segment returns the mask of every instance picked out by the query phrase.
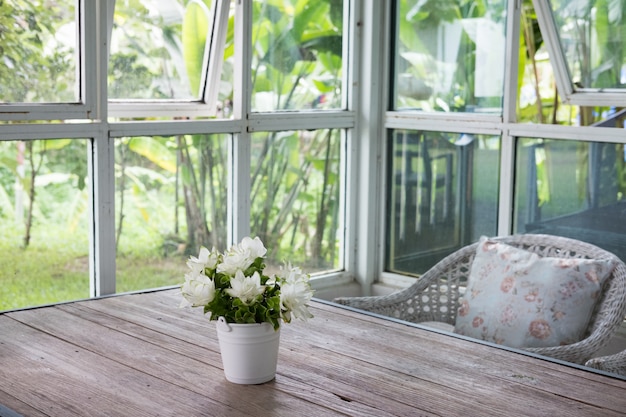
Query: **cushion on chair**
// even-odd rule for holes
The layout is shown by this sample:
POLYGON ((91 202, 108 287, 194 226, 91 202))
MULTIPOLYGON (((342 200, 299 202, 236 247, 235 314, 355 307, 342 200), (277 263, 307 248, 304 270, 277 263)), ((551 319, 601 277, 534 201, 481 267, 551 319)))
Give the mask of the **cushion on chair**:
POLYGON ((466 293, 461 299, 455 326, 456 333, 512 347, 547 347, 575 343, 583 338, 595 305, 601 293, 602 285, 614 268, 614 260, 541 257, 534 253, 482 237, 477 247, 475 258, 471 267, 466 293))

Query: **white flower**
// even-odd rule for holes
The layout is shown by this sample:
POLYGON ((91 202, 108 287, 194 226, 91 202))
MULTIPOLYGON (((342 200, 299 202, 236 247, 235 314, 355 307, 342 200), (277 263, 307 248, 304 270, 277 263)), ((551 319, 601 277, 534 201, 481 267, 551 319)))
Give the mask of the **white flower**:
POLYGON ((187 265, 193 272, 202 273, 205 268, 211 269, 215 269, 219 259, 219 254, 214 247, 210 252, 206 247, 201 247, 198 258, 191 256, 187 262, 187 265))
POLYGON ((250 277, 246 277, 241 270, 237 270, 234 277, 230 281, 231 288, 225 290, 230 296, 241 299, 244 304, 248 305, 255 301, 257 297, 263 293, 266 287, 260 284, 260 276, 257 271, 250 277))
POLYGON ((259 257, 264 257, 267 251, 262 242, 257 236, 254 240, 249 237, 245 237, 240 244, 232 246, 230 250, 225 254, 221 263, 217 265, 217 271, 229 275, 233 275, 238 271, 244 271, 259 257))
POLYGON ((210 320, 216 320, 220 315, 230 323, 241 323, 253 321, 258 323, 269 322, 278 330, 281 322, 288 323, 294 318, 305 320, 314 316, 309 311, 309 302, 314 294, 309 283, 309 275, 304 273, 300 268, 287 263, 280 269, 280 273, 269 277, 263 272, 264 261, 267 251, 259 237, 253 239, 246 237, 237 245, 233 245, 226 254, 219 252, 214 248, 210 251, 202 247, 197 258, 193 256, 186 262, 190 270, 185 276, 185 282, 180 286, 183 297, 181 307, 203 307, 210 320), (265 297, 266 290, 271 294, 265 297), (280 303, 280 309, 275 304, 280 303))
POLYGON ((295 283, 299 281, 309 282, 309 275, 303 273, 302 268, 292 266, 291 263, 288 263, 280 267, 281 271, 286 270, 287 273, 285 277, 281 278, 282 281, 289 283, 295 283))
POLYGON ((185 275, 185 281, 181 287, 181 292, 184 300, 181 303, 181 307, 185 307, 189 306, 196 307, 203 306, 212 301, 215 296, 215 282, 205 275, 192 270, 193 271, 185 275))
POLYGON ((280 293, 282 317, 285 322, 289 323, 292 319, 291 314, 293 313, 294 318, 305 320, 314 316, 308 311, 308 302, 312 299, 313 292, 306 280, 298 280, 294 282, 286 282, 282 284, 280 293))
POLYGON ((282 317, 285 322, 289 323, 292 319, 291 312, 295 318, 305 320, 314 316, 308 310, 308 303, 311 299, 313 295, 313 291, 309 284, 309 275, 303 273, 299 267, 294 267, 289 263, 280 269, 286 272, 286 276, 276 278, 279 282, 281 289, 280 293, 281 303, 282 317))

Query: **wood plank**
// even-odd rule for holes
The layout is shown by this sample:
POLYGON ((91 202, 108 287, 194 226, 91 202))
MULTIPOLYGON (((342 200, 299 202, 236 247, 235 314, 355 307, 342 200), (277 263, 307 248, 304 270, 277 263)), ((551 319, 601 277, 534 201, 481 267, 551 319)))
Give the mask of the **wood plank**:
POLYGON ((17 399, 13 396, 5 392, 0 390, 0 417, 46 417, 47 415, 25 403, 17 399))
POLYGON ((219 347, 216 334, 215 324, 204 317, 199 309, 191 310, 178 308, 174 302, 169 303, 159 296, 160 293, 149 293, 144 296, 137 295, 116 297, 70 304, 91 309, 121 319, 131 324, 140 326, 168 336, 172 336, 172 330, 176 331, 177 337, 184 341, 194 340, 196 344, 200 345, 209 350, 219 353, 219 347))
POLYGON ((180 389, 161 380, 122 366, 116 362, 50 335, 45 334, 6 316, 0 316, 0 327, 4 330, 0 336, 0 356, 5 377, 0 380, 0 389, 16 398, 49 415, 64 416, 155 416, 164 410, 179 409, 183 414, 190 415, 204 413, 209 409, 209 415, 221 414, 230 412, 236 415, 243 415, 204 396, 180 389))
MULTIPOLYGON (((459 353, 459 358, 452 363, 456 366, 451 370, 450 358, 446 356, 435 361, 430 356, 427 360, 430 365, 423 369, 417 368, 411 376, 426 378, 432 383, 439 384, 458 385, 460 389, 472 387, 470 391, 464 393, 472 399, 481 393, 476 386, 482 389, 484 395, 494 395, 494 389, 502 391, 502 396, 509 396, 511 388, 521 393, 528 389, 535 390, 541 381, 537 375, 530 375, 513 370, 507 373, 500 372, 491 378, 486 377, 492 370, 501 367, 500 359, 493 361, 493 348, 479 345, 487 354, 464 363, 464 352, 459 353), (480 384, 472 377, 464 377, 468 368, 478 370, 484 381, 480 384), (444 381, 440 369, 453 372, 446 372, 444 381), (518 388, 520 384, 527 387, 518 388)), ((389 340, 397 339, 397 331, 406 336, 406 341, 401 336, 395 345, 413 345, 415 349, 420 348, 422 352, 442 351, 451 346, 456 348, 466 346, 466 342, 447 336, 420 330, 416 338, 415 329, 395 323, 385 322, 375 319, 370 322, 382 327, 370 332, 378 337, 366 337, 367 345, 363 341, 359 344, 361 355, 356 359, 363 360, 373 352, 387 351, 393 358, 406 356, 405 347, 397 349, 389 344, 389 340)), ((323 336, 314 347, 328 347, 328 340, 337 340, 337 347, 344 350, 339 352, 346 355, 345 333, 356 330, 352 337, 357 340, 359 336, 359 324, 365 316, 351 312, 347 318, 341 321, 342 324, 334 335, 327 330, 308 327, 316 323, 316 318, 307 324, 299 323, 283 326, 283 334, 293 330, 301 336, 293 343, 302 347, 304 341, 310 343, 311 335, 319 334, 323 336)), ((119 306, 115 311, 127 312, 127 308, 135 309, 132 313, 133 317, 146 325, 143 315, 137 313, 142 309, 158 312, 165 306, 174 304, 177 299, 170 291, 142 297, 141 308, 133 301, 133 307, 129 306, 129 298, 119 298, 107 300, 119 306), (168 303, 161 296, 173 301, 168 303)), ((324 312, 324 308, 319 308, 316 304, 315 313, 328 323, 336 322, 336 314, 334 310, 324 312)), ((554 410, 558 412, 567 404, 576 405, 579 401, 565 396, 554 410)), ((546 384, 547 391, 540 394, 545 395, 547 404, 553 402, 553 384, 546 384)), ((524 356, 502 351, 506 356, 506 360, 527 360, 524 356)), ((181 316, 187 316, 185 310, 180 310, 175 313, 181 316)), ((424 357, 416 357, 416 363, 424 362, 424 357)), ((286 339, 283 335, 281 344, 285 347, 286 339)), ((544 371, 543 376, 550 376, 552 372, 544 371)), ((521 411, 527 408, 527 404, 521 404, 521 411)), ((613 399, 611 393, 607 393, 606 398, 613 399)), ((571 397, 572 393, 564 389, 565 393, 571 397)), ((327 386, 328 381, 324 381, 320 386, 327 386)), ((199 313, 197 309, 191 313, 199 313)), ((355 349, 348 347, 351 352, 355 349)), ((454 395, 461 395, 457 391, 454 395)))
MULTIPOLYGON (((394 414, 388 414, 381 406, 386 404, 379 399, 372 402, 371 392, 364 392, 361 397, 367 400, 368 406, 363 406, 361 401, 353 397, 350 401, 346 401, 349 392, 340 392, 335 389, 329 391, 327 383, 317 384, 317 388, 313 388, 309 378, 302 378, 301 371, 298 367, 289 367, 283 366, 283 361, 279 360, 278 375, 274 389, 288 393, 292 396, 305 399, 313 404, 317 403, 333 409, 350 415, 375 416, 380 417, 388 415, 415 415, 415 408, 407 409, 408 414, 398 414, 393 402, 386 402, 388 407, 394 409, 394 414)), ((71 305, 59 307, 64 310, 68 309, 81 315, 85 319, 90 315, 88 307, 71 305)), ((142 337, 147 334, 149 338, 153 338, 148 334, 152 331, 140 326, 136 328, 128 328, 129 332, 135 336, 142 337)), ((159 346, 168 346, 168 341, 163 339, 179 340, 177 338, 165 337, 161 334, 161 339, 152 341, 158 342, 159 346)), ((109 316, 107 320, 107 326, 113 326, 119 329, 115 324, 118 319, 109 316)), ((98 316, 101 312, 94 310, 92 318, 102 324, 102 316, 98 316)), ((132 318, 145 324, 146 318, 136 314, 132 318)), ((315 378, 319 373, 313 372, 310 377, 315 378)), ((205 355, 199 360, 204 361, 210 355, 205 355)), ((175 346, 176 351, 184 350, 175 346)), ((282 353, 281 359, 285 357, 286 353, 282 353)), ((115 309, 115 313, 123 310, 115 309)), ((328 382, 334 382, 331 378, 328 382)), ((351 387, 343 387, 349 390, 351 387)), ((310 407, 312 412, 314 407, 310 407)))
MULTIPOLYGON (((206 355, 205 348, 193 343, 205 344, 205 336, 197 338, 197 326, 191 329, 190 337, 187 342, 182 342, 178 337, 170 337, 146 328, 154 319, 137 313, 142 309, 136 308, 131 315, 130 319, 142 324, 131 324, 124 319, 128 318, 126 309, 116 308, 108 312, 117 316, 123 316, 124 320, 102 312, 98 310, 91 309, 92 304, 86 305, 73 304, 58 307, 61 309, 71 311, 83 318, 95 321, 102 325, 120 330, 123 326, 125 332, 159 345, 183 354, 189 354, 190 348, 203 354, 195 357, 202 361, 221 368, 221 360, 217 361, 210 355, 206 355)), ((307 383, 301 383, 293 378, 292 373, 284 373, 279 366, 277 379, 273 388, 278 391, 282 391, 294 397, 303 399, 315 404, 319 404, 336 411, 350 415, 369 416, 381 417, 389 414, 377 407, 364 406, 356 401, 347 402, 343 397, 334 392, 330 392, 323 386, 316 388, 307 383)), ((212 339, 216 340, 217 336, 214 330, 214 323, 210 323, 212 339)), ((159 317, 159 325, 163 321, 163 317, 159 317)), ((189 311, 180 313, 188 316, 189 311)), ((309 413, 315 407, 309 406, 309 413)), ((295 373, 299 373, 296 368, 295 373)))
POLYGON ((24 416, 57 415, 253 415, 257 416, 342 415, 374 416, 457 415, 533 415, 604 416, 623 415, 626 408, 626 381, 596 374, 477 343, 321 303, 314 303, 315 318, 307 323, 297 322, 282 327, 278 371, 275 381, 255 386, 241 386, 227 382, 223 375, 214 323, 208 322, 199 309, 179 309, 180 297, 178 289, 85 301, 0 315, 0 404, 22 408, 24 416))
MULTIPOLYGON (((484 379, 488 374, 498 378, 485 379, 485 386, 508 386, 501 381, 503 379, 509 383, 525 385, 533 389, 541 389, 550 394, 577 402, 579 398, 587 398, 591 395, 587 387, 589 376, 604 378, 615 384, 614 389, 602 389, 597 400, 615 411, 620 411, 624 405, 619 394, 624 388, 624 381, 617 380, 578 370, 565 368, 575 373, 570 377, 564 376, 556 385, 552 380, 555 369, 561 369, 565 367, 546 361, 538 362, 533 358, 475 343, 473 355, 482 354, 470 360, 466 360, 467 341, 460 339, 362 315, 357 313, 340 311, 346 317, 340 321, 348 328, 340 328, 336 336, 329 339, 342 341, 337 343, 339 348, 346 348, 342 338, 348 330, 359 328, 359 322, 366 321, 381 327, 372 332, 379 336, 377 344, 362 348, 362 354, 367 355, 373 352, 387 351, 392 356, 405 354, 404 347, 397 349, 389 344, 389 340, 398 340, 394 345, 411 346, 424 352, 429 352, 428 363, 433 365, 425 369, 447 369, 451 366, 449 357, 433 357, 433 353, 445 352, 449 349, 455 349, 459 352, 453 363, 456 367, 446 374, 452 380, 444 382, 451 384, 469 369, 475 370, 484 379), (509 369, 502 369, 502 363, 510 364, 509 369), (532 368, 530 372, 525 368, 532 368)), ((160 293, 154 293, 142 299, 142 306, 157 312, 165 306, 176 304, 179 298, 173 290, 160 293)), ((315 312, 325 322, 336 322, 337 308, 316 303, 315 312)), ((305 324, 296 323, 292 325, 283 326, 283 333, 303 327, 302 338, 309 341, 311 334, 328 335, 326 330, 307 328, 305 324)), ((441 373, 429 376, 433 382, 441 382, 441 373)), ((466 380, 462 385, 471 386, 477 383, 473 380, 466 380)), ((129 299, 116 299, 116 303, 128 303, 129 299)), ((322 338, 317 346, 324 346, 327 340, 322 338)), ((184 316, 184 310, 176 313, 184 316)), ((370 344, 376 339, 368 338, 370 344)), ((366 356, 360 356, 358 360, 363 360, 366 356)), ((309 324, 317 322, 314 318, 309 324)))
MULTIPOLYGON (((67 305, 50 310, 44 319, 36 311, 22 312, 17 319, 33 327, 54 335, 104 357, 108 357, 122 364, 159 378, 188 390, 217 399, 221 402, 248 415, 261 416, 271 416, 278 415, 293 416, 315 414, 332 414, 331 410, 335 410, 338 414, 347 412, 362 415, 381 416, 381 411, 355 403, 348 404, 335 396, 321 394, 321 390, 316 390, 315 395, 307 397, 317 399, 317 403, 308 404, 306 411, 302 410, 301 403, 291 387, 295 381, 284 382, 291 388, 284 390, 276 386, 268 389, 252 386, 240 386, 231 384, 224 379, 218 352, 203 350, 191 355, 185 350, 189 347, 199 347, 159 333, 158 340, 152 333, 153 341, 147 348, 145 341, 135 335, 151 333, 148 329, 138 327, 133 335, 122 333, 105 326, 101 327, 99 320, 106 320, 111 326, 116 318, 83 308, 67 305), (92 329, 86 337, 80 329, 92 329), (164 345, 174 346, 176 351, 165 348, 164 345), (223 381, 217 385, 211 381, 223 381), (220 368, 214 366, 219 362, 220 368)), ((304 384, 298 384, 307 391, 311 391, 310 387, 304 384)), ((118 324, 125 325, 118 320, 118 324)))
MULTIPOLYGON (((557 369, 569 368, 546 361, 539 361, 533 358, 475 343, 468 353, 468 341, 423 330, 417 332, 412 328, 389 322, 379 321, 372 322, 365 335, 359 325, 360 317, 346 317, 337 322, 334 311, 323 311, 316 309, 317 319, 325 321, 324 336, 317 344, 362 361, 368 361, 393 370, 402 371, 403 366, 409 374, 448 386, 471 386, 473 390, 480 386, 486 387, 485 395, 497 395, 499 389, 503 389, 502 395, 507 395, 507 387, 514 386, 517 392, 524 393, 524 387, 537 391, 545 391, 549 403, 554 395, 562 401, 598 403, 619 413, 626 409, 626 381, 600 376, 599 377, 612 382, 599 392, 589 391, 588 371, 576 370, 575 375, 553 371, 557 369), (347 338, 357 341, 350 346, 335 341, 347 338), (396 358, 403 358, 403 365, 395 364, 396 358), (376 352, 387 352, 377 356, 376 352)), ((311 341, 311 335, 322 332, 294 326, 293 331, 300 334, 291 336, 311 341)))
MULTIPOLYGON (((404 412, 398 412, 402 405, 378 395, 374 397, 370 391, 362 390, 358 398, 351 394, 352 387, 344 384, 341 388, 335 386, 329 391, 329 383, 335 385, 332 376, 312 389, 311 380, 318 377, 319 372, 313 371, 303 378, 301 370, 298 366, 294 367, 283 366, 283 361, 279 360, 278 375, 274 389, 287 392, 294 396, 327 406, 350 415, 370 415, 374 416, 397 415, 415 415, 416 407, 405 407, 404 412), (368 407, 362 406, 361 398, 367 401, 368 407), (392 409, 394 414, 387 414, 386 409, 392 409), (299 388, 306 388, 301 390, 294 388, 294 384, 299 388), (310 391, 311 395, 305 395, 310 391), (350 397, 350 401, 345 400, 350 397)), ((141 323, 139 329, 131 328, 127 330, 134 335, 145 334, 147 327, 153 324, 154 319, 152 314, 147 312, 156 311, 146 307, 143 301, 138 303, 134 302, 131 308, 121 308, 120 304, 127 302, 119 299, 108 299, 107 304, 109 308, 103 309, 111 314, 141 323)), ((87 303, 79 306, 73 305, 58 307, 65 310, 70 309, 76 312, 77 309, 84 310, 79 313, 83 317, 94 303, 87 303)), ((194 331, 191 335, 192 339, 197 339, 199 343, 204 343, 204 337, 197 338, 197 326, 195 326, 194 331)), ((175 340, 182 336, 177 333, 177 328, 168 327, 175 340)), ((186 310, 177 314, 185 315, 194 314, 197 318, 197 312, 186 310)), ((103 304, 98 302, 98 312, 106 316, 106 314, 101 312, 103 304)), ((164 317, 160 315, 157 325, 161 327, 164 317)), ((216 339, 213 322, 211 328, 212 337, 216 339)), ((107 325, 119 328, 114 321, 107 325)), ((164 347, 164 340, 158 340, 159 345, 164 347)), ((93 319, 101 323, 102 317, 93 319)), ((187 330, 183 330, 182 334, 187 334, 187 330)), ((281 359, 285 357, 285 354, 281 354, 281 359)), ((109 316, 111 321, 115 319, 109 316)))
MULTIPOLYGON (((312 366, 319 372, 329 372, 328 379, 333 377, 349 386, 359 386, 363 381, 374 380, 381 381, 376 391, 377 396, 383 395, 414 407, 433 407, 426 410, 434 413, 445 410, 447 415, 523 415, 528 411, 527 398, 532 398, 533 404, 547 413, 570 415, 593 415, 601 412, 605 415, 618 415, 622 413, 581 404, 578 399, 556 396, 551 390, 538 386, 531 386, 526 379, 510 378, 483 374, 475 371, 476 367, 472 362, 462 361, 434 361, 407 348, 403 355, 399 357, 393 349, 377 357, 372 356, 372 352, 384 352, 364 339, 354 339, 354 346, 338 349, 329 342, 326 347, 337 353, 336 357, 325 352, 319 356, 324 356, 324 366, 312 366), (448 409, 457 406, 456 402, 470 404, 470 410, 448 409), (348 355, 358 360, 349 362, 340 356, 348 355), (350 363, 349 368, 341 367, 346 363, 350 363), (441 404, 442 398, 446 398, 448 402, 441 404), (357 369, 360 374, 353 377, 357 369), (517 395, 512 398, 512 392, 517 395)), ((302 372, 308 368, 306 363, 295 366, 302 372)), ((288 342, 280 342, 297 346, 298 342, 287 337, 288 342)), ((328 339, 332 340, 337 336, 331 331, 326 332, 328 339)), ((305 346, 304 351, 313 350, 305 346)))
MULTIPOLYGON (((466 346, 465 340, 468 340, 477 345, 481 345, 488 346, 487 350, 492 353, 499 352, 506 356, 510 352, 514 352, 519 360, 531 362, 536 366, 537 362, 530 358, 538 358, 542 359, 541 366, 551 370, 550 372, 566 373, 578 378, 582 378, 591 382, 599 382, 605 385, 613 385, 622 389, 624 386, 624 379, 610 377, 596 372, 589 368, 579 369, 576 365, 568 364, 564 366, 551 358, 539 356, 520 350, 512 349, 502 346, 497 346, 451 333, 443 332, 424 326, 418 324, 398 322, 393 320, 386 320, 389 327, 397 329, 400 331, 411 334, 415 332, 416 335, 426 332, 431 338, 439 343, 444 344, 448 343, 458 344, 462 347, 466 346), (490 348, 496 346, 496 351, 491 350, 490 348), (413 329, 419 329, 416 333, 413 329)), ((370 315, 366 312, 353 311, 349 308, 342 306, 338 309, 336 305, 325 302, 315 304, 316 309, 327 311, 334 316, 338 315, 342 315, 373 323, 379 323, 381 318, 375 315, 370 315)))

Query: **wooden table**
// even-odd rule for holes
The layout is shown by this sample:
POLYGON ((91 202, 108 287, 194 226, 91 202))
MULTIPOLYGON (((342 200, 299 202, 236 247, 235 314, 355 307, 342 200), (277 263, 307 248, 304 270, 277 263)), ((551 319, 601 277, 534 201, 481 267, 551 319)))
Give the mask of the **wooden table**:
POLYGON ((227 382, 223 375, 214 323, 209 323, 199 309, 178 309, 180 299, 176 289, 149 293, 118 296, 8 313, 0 316, 0 415, 47 416, 331 416, 335 415, 372 416, 614 416, 626 414, 626 381, 409 325, 379 318, 320 302, 313 303, 314 320, 283 325, 276 380, 261 385, 243 386, 227 382))

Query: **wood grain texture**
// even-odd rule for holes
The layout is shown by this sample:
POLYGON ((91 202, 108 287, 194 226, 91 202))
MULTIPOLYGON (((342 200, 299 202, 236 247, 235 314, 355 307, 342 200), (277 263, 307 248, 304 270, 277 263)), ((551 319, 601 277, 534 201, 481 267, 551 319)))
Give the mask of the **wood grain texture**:
POLYGON ((229 383, 224 378, 215 327, 198 309, 179 309, 180 297, 175 289, 149 293, 118 296, 8 313, 0 316, 0 403, 24 416, 349 416, 499 416, 503 415, 548 416, 617 416, 626 414, 626 381, 533 357, 318 302, 313 303, 314 318, 306 323, 298 322, 282 326, 277 379, 261 385, 245 386, 229 383))

